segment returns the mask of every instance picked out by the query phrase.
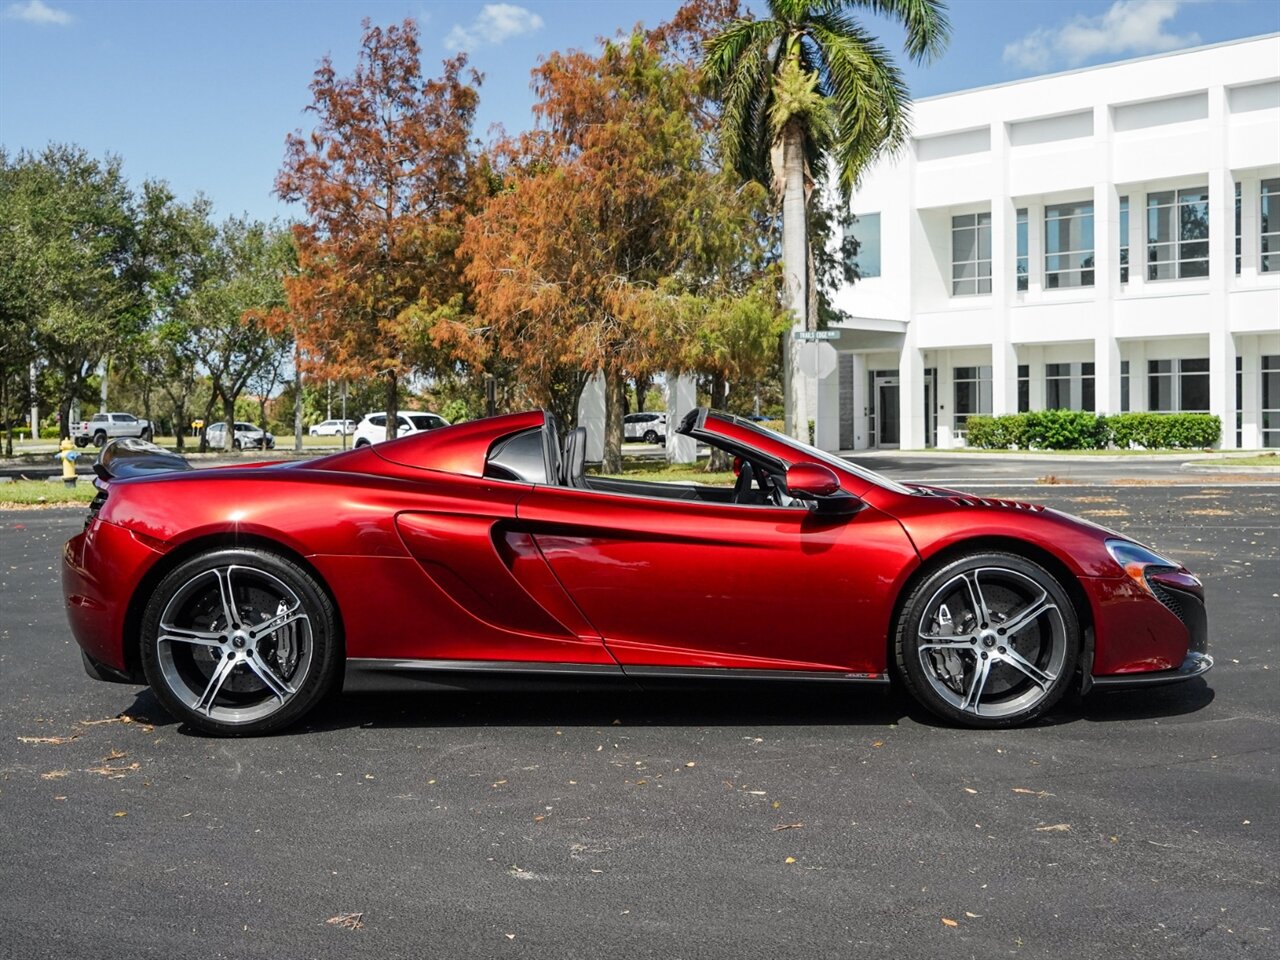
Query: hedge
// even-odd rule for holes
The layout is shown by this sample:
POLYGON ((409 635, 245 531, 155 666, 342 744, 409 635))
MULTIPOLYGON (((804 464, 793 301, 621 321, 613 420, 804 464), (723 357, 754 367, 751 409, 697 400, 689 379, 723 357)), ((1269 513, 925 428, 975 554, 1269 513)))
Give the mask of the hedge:
POLYGON ((966 419, 967 444, 972 447, 991 449, 1036 449, 1049 450, 1127 448, 1162 449, 1196 449, 1212 447, 1221 439, 1221 421, 1217 416, 1203 413, 1125 413, 1108 416, 1081 411, 1047 410, 998 416, 974 415, 966 419))

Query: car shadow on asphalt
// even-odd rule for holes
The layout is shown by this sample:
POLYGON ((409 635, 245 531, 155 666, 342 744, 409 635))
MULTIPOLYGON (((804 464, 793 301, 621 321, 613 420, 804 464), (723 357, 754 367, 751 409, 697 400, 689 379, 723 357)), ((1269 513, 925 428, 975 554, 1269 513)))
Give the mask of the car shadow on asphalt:
MULTIPOLYGON (((429 689, 409 692, 345 694, 327 699, 298 727, 287 728, 284 733, 329 732, 352 728, 397 729, 476 727, 599 726, 886 726, 909 720, 924 727, 954 727, 921 708, 898 687, 878 688, 832 684, 794 685, 741 684, 681 685, 642 689, 628 683, 597 687, 477 691, 429 689)), ((1180 684, 1122 691, 1097 691, 1084 698, 1071 694, 1037 724, 1041 726, 1060 726, 1078 723, 1118 723, 1185 716, 1202 711, 1214 701, 1214 690, 1201 678, 1180 684)), ((158 727, 176 724, 149 689, 143 689, 126 713, 158 727)), ((204 735, 183 724, 178 731, 187 735, 204 735)))

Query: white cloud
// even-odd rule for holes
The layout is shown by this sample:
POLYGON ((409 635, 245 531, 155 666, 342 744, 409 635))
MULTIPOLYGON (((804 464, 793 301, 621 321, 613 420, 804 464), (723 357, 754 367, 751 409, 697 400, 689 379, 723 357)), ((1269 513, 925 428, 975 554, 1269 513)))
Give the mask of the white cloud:
POLYGON ((544 21, 539 15, 525 8, 513 4, 499 3, 485 5, 469 26, 455 25, 444 39, 445 47, 463 50, 471 50, 484 45, 497 45, 512 37, 534 32, 544 27, 544 21))
POLYGON ((41 0, 26 0, 26 2, 11 3, 4 11, 4 17, 38 25, 69 25, 74 19, 70 13, 49 6, 41 0))
POLYGON ((1184 0, 1118 0, 1105 12, 1096 16, 1077 16, 1058 27, 1042 27, 1007 45, 1002 53, 1005 62, 1028 72, 1044 71, 1059 65, 1074 67, 1098 57, 1117 54, 1137 55, 1160 52, 1191 46, 1201 42, 1197 33, 1178 35, 1167 31, 1168 22, 1176 16, 1184 0))

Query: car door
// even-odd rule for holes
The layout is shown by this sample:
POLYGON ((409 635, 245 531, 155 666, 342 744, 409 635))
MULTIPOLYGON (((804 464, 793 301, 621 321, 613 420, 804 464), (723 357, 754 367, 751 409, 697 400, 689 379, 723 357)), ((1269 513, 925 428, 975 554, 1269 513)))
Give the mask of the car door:
POLYGON ((561 583, 622 665, 714 668, 873 671, 882 663, 887 633, 887 591, 914 552, 898 522, 868 506, 853 516, 833 517, 805 509, 646 497, 564 487, 536 487, 518 504, 518 516, 561 583))

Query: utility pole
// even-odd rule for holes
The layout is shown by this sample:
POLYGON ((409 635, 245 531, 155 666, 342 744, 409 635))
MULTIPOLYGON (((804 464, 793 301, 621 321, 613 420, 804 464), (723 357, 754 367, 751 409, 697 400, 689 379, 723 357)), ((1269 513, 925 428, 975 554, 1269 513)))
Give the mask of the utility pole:
POLYGON ((100 413, 108 413, 108 381, 110 365, 110 355, 103 357, 100 369, 100 413))

